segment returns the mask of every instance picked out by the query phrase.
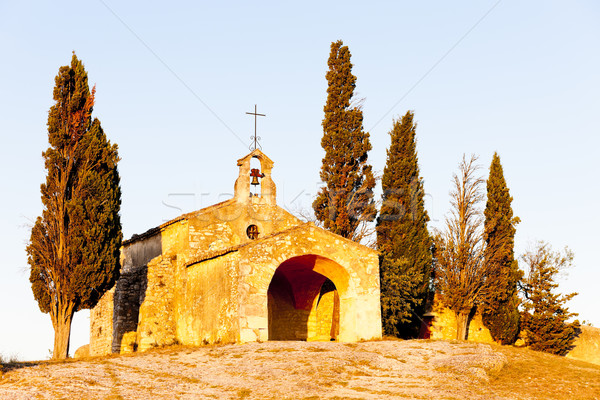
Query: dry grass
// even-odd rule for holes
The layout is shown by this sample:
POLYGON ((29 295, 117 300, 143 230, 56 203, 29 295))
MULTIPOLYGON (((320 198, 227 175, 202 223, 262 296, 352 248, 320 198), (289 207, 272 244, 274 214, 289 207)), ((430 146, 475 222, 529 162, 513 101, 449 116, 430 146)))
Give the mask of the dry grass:
POLYGON ((462 342, 430 341, 376 341, 352 344, 303 342, 275 342, 193 348, 182 346, 152 350, 142 354, 90 358, 79 361, 23 363, 3 363, 4 374, 0 379, 0 399, 59 398, 111 399, 197 399, 214 398, 237 399, 376 399, 387 398, 418 399, 600 399, 600 366, 521 349, 462 342))
POLYGON ((506 355, 509 361, 507 365, 492 377, 491 383, 497 392, 512 393, 518 398, 551 399, 600 399, 600 366, 580 361, 520 348, 495 346, 496 350, 506 355))
POLYGON ((12 364, 17 363, 19 362, 19 358, 18 355, 14 354, 7 356, 0 354, 0 364, 12 364))

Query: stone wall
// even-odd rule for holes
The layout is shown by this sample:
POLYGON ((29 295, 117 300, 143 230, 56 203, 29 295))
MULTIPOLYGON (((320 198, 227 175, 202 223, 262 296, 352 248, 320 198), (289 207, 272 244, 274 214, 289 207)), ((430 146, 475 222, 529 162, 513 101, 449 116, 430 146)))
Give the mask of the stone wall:
POLYGON ((271 290, 268 294, 268 340, 308 340, 308 334, 307 326, 311 310, 301 309, 296 309, 289 293, 277 290, 271 290))
POLYGON ((309 333, 308 340, 328 341, 337 339, 339 335, 339 296, 337 290, 329 288, 324 284, 321 292, 315 304, 314 310, 309 318, 308 329, 309 333))
MULTIPOLYGON (((222 221, 205 222, 199 216, 189 215, 150 235, 127 244, 123 251, 123 269, 114 296, 103 300, 106 304, 94 310, 92 331, 102 325, 111 331, 111 345, 107 351, 106 339, 92 347, 94 352, 127 352, 176 343, 191 345, 214 343, 261 341, 272 339, 327 340, 336 339, 348 341, 381 337, 378 260, 374 251, 309 224, 302 224, 256 240, 240 239, 248 220, 226 223, 222 221), (291 272, 294 283, 293 300, 286 311, 279 313, 269 332, 268 290, 277 269, 297 259, 301 271, 291 272), (322 285, 327 277, 332 287, 321 293, 322 285), (238 246, 222 247, 240 240, 238 246), (112 304, 112 314, 107 313, 108 303, 112 304), (112 325, 105 319, 112 315, 112 325), (153 258, 159 248, 162 253, 153 258)), ((292 224, 295 220, 283 218, 283 224, 292 224)), ((233 205, 227 202, 216 208, 228 208, 233 205)))
POLYGON ((197 345, 209 343, 229 343, 239 341, 239 323, 238 318, 239 308, 237 288, 237 265, 239 261, 239 255, 236 251, 191 265, 185 269, 185 280, 178 281, 177 310, 177 336, 180 342, 184 344, 197 345))
MULTIPOLYGON (((135 333, 137 331, 140 306, 145 298, 148 285, 147 276, 147 266, 130 266, 121 275, 115 286, 113 317, 113 329, 112 352, 130 351, 135 350, 136 342, 132 343, 131 339, 127 340, 123 340, 124 336, 131 332, 135 333)), ((131 338, 131 334, 127 336, 131 338)))
MULTIPOLYGON (((306 290, 306 285, 290 284, 282 273, 275 273, 268 291, 268 340, 293 340, 324 341, 337 340, 339 333, 339 296, 332 282, 324 277, 311 280, 316 286, 315 290, 306 290), (302 295, 294 299, 294 294, 298 294, 300 290, 302 295)), ((295 281, 306 279, 306 275, 297 275, 292 277, 295 281)))
POLYGON ((226 249, 230 247, 253 242, 247 235, 249 225, 256 225, 259 232, 259 238, 266 237, 276 232, 282 231, 301 224, 302 222, 281 208, 262 204, 240 204, 230 200, 221 204, 206 208, 195 213, 188 215, 190 255, 200 257, 204 254, 226 249))
MULTIPOLYGON (((288 281, 305 279, 299 277, 302 270, 309 270, 331 280, 337 289, 339 298, 339 340, 350 342, 381 337, 378 260, 377 253, 370 249, 316 227, 312 224, 305 224, 244 247, 240 248, 240 303, 240 334, 243 341, 264 340, 258 334, 268 329, 268 315, 267 292, 276 270, 285 263, 295 263, 291 270, 299 271, 291 274, 288 281)), ((296 304, 296 309, 303 308, 296 304)))
MULTIPOLYGON (((115 285, 91 311, 90 320, 90 351, 92 355, 109 354, 113 352, 128 352, 136 350, 140 343, 138 336, 141 306, 145 304, 154 306, 154 299, 158 296, 164 299, 164 291, 160 290, 161 286, 155 268, 148 274, 148 265, 154 266, 161 263, 163 252, 180 242, 179 238, 182 231, 187 235, 187 226, 179 220, 175 220, 123 243, 121 250, 121 267, 120 276, 115 285), (150 299, 146 301, 148 294, 150 299), (148 282, 149 276, 152 281, 148 282)), ((144 345, 151 341, 145 340, 144 345)), ((171 294, 173 288, 171 283, 171 294)), ((169 276, 172 277, 172 271, 169 276)))
POLYGON ((271 178, 272 162, 259 149, 237 161, 240 171, 233 199, 181 216, 123 243, 121 277, 113 290, 92 312, 92 332, 95 351, 102 353, 141 350, 177 342, 192 345, 211 343, 262 341, 269 340, 268 289, 277 268, 292 259, 302 259, 300 266, 310 279, 296 279, 300 285, 295 288, 292 309, 279 321, 284 330, 293 330, 294 338, 351 341, 381 337, 378 259, 375 251, 309 224, 305 224, 275 204, 275 186, 271 178), (259 158, 263 175, 259 197, 250 193, 249 169, 252 157, 259 158), (333 283, 332 289, 319 293, 326 277, 333 283), (258 237, 247 234, 249 226, 258 230, 258 237))
MULTIPOLYGON (((430 329, 431 333, 431 339, 440 339, 451 340, 456 339, 456 317, 454 312, 442 304, 436 296, 433 311, 435 316, 432 325, 430 329)), ((482 321, 482 317, 480 313, 476 313, 470 321, 468 335, 468 340, 471 341, 486 343, 493 343, 494 341, 489 331, 484 325, 482 321)))
POLYGON ((174 264, 177 259, 175 255, 170 258, 162 257, 154 258, 147 266, 147 288, 139 307, 139 322, 136 326, 137 330, 136 341, 138 350, 143 351, 153 347, 168 345, 172 344, 176 342, 175 331, 175 318, 174 299, 176 291, 174 285, 175 280, 174 273, 174 264))
POLYGON ((95 307, 90 312, 90 336, 89 351, 92 356, 111 354, 112 350, 113 332, 113 298, 115 289, 113 287, 110 291, 105 292, 95 307))
POLYGON ((121 259, 122 273, 127 273, 133 270, 146 265, 151 260, 161 255, 163 251, 163 242, 161 229, 155 229, 153 234, 136 239, 124 242, 121 251, 121 259))

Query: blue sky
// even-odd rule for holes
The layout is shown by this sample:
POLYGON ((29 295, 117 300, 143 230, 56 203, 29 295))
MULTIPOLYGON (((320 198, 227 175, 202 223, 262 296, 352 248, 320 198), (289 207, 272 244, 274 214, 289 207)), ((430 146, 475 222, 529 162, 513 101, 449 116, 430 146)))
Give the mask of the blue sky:
MULTIPOLYGON (((25 249, 31 222, 41 211, 39 188, 45 177, 41 153, 47 146, 46 120, 58 67, 69 63, 72 50, 84 61, 91 83, 98 85, 94 115, 100 119, 109 138, 119 145, 123 196, 122 219, 125 238, 184 213, 230 197, 237 174, 236 160, 247 153, 254 120, 245 114, 258 104, 258 111, 268 115, 257 122, 264 152, 275 161, 274 178, 278 188, 278 203, 291 210, 309 207, 319 185, 321 124, 326 93, 325 72, 330 43, 341 38, 350 48, 357 82, 356 95, 364 100, 364 127, 370 132, 373 149, 369 156, 375 171, 383 171, 392 121, 414 109, 417 126, 419 160, 433 227, 440 227, 448 210, 451 179, 463 154, 478 153, 485 175, 494 151, 500 154, 516 215, 523 221, 517 227, 516 248, 520 254, 535 240, 548 240, 557 250, 567 245, 575 252, 575 266, 561 282, 562 290, 579 292, 570 307, 596 326, 600 326, 599 264, 594 250, 599 241, 599 162, 600 54, 600 5, 594 1, 579 1, 379 2, 209 2, 165 1, 123 2, 104 0, 86 1, 0 1, 0 134, 0 166, 3 194, 0 198, 0 244, 2 251, 0 290, 0 353, 28 359, 46 358, 54 340, 49 316, 40 313, 29 286, 25 249)), ((72 350, 88 342, 88 312, 77 313, 73 327, 72 350)))

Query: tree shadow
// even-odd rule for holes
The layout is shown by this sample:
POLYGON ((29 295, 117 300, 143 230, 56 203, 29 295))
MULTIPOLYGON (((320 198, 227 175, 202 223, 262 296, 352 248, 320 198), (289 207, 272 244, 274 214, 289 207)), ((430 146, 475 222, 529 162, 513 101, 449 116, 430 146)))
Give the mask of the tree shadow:
POLYGON ((567 354, 574 349, 575 349, 576 345, 576 339, 579 338, 582 333, 581 325, 579 324, 579 320, 575 322, 570 324, 569 335, 571 339, 571 343, 566 349, 561 355, 563 356, 567 354))
POLYGON ((469 335, 470 327, 472 321, 477 313, 478 308, 476 306, 472 308, 468 316, 467 323, 466 335, 465 340, 467 340, 469 339, 469 335))
POLYGON ((112 352, 118 353, 121 351, 123 339, 126 333, 133 332, 137 332, 139 316, 139 309, 145 298, 147 287, 147 275, 148 267, 144 265, 121 274, 116 286, 113 304, 113 331, 112 352))
POLYGON ((0 363, 0 376, 4 373, 24 368, 34 367, 41 364, 40 363, 39 361, 16 361, 14 362, 0 363))

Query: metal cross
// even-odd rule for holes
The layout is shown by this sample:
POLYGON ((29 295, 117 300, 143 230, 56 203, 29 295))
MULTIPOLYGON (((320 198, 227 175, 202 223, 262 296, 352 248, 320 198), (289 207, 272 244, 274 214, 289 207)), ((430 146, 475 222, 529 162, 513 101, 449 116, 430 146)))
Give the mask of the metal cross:
POLYGON ((266 116, 265 114, 261 114, 257 113, 257 107, 255 103, 255 108, 254 113, 250 112, 246 112, 246 114, 253 115, 254 115, 255 119, 255 129, 254 136, 251 136, 250 139, 253 140, 249 148, 252 151, 258 148, 259 147, 261 147, 259 143, 257 142, 262 139, 261 138, 260 136, 257 136, 257 117, 260 116, 266 116))

